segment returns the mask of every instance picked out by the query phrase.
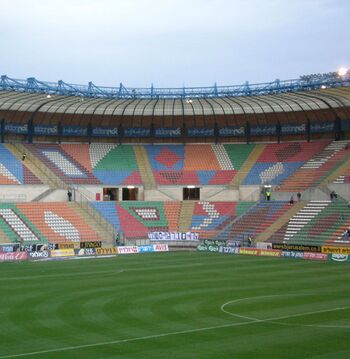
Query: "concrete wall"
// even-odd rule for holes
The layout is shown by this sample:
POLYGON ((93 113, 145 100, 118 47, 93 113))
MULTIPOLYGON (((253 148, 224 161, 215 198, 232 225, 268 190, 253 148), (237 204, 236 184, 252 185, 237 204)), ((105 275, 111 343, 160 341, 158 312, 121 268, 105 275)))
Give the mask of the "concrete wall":
POLYGON ((29 202, 33 200, 33 199, 49 189, 49 186, 45 185, 0 185, 0 202, 29 202))

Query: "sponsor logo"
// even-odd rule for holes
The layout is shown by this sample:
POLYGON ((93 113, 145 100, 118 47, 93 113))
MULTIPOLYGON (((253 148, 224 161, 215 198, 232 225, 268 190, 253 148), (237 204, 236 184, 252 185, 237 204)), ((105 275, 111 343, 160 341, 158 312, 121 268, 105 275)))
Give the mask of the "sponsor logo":
POLYGON ((317 260, 324 261, 328 260, 328 255, 323 253, 317 253, 309 252, 305 252, 304 255, 304 259, 309 260, 317 260))
POLYGON ((261 251, 257 249, 247 248, 240 248, 240 252, 239 253, 243 255, 249 255, 258 256, 260 252, 261 251))
POLYGON ((240 250, 238 247, 230 247, 220 246, 219 248, 219 252, 222 253, 235 254, 239 254, 240 250))
POLYGON ((272 246, 273 249, 288 251, 294 251, 313 252, 321 252, 321 247, 319 246, 298 245, 290 244, 277 243, 273 243, 272 246))
POLYGON ((28 257, 28 253, 26 252, 13 252, 11 253, 0 253, 0 262, 7 261, 22 261, 27 259, 28 257))
POLYGON ((61 249, 57 250, 52 250, 50 251, 51 257, 55 258, 56 257, 67 257, 74 256, 74 250, 72 249, 61 249))
POLYGON ((75 248, 74 243, 59 243, 59 249, 73 249, 75 248))
POLYGON ((96 248, 95 251, 96 249, 96 254, 99 255, 113 255, 117 254, 117 249, 114 247, 111 247, 107 248, 96 248))
POLYGON ((148 233, 148 238, 151 240, 158 240, 156 241, 165 240, 181 240, 198 241, 199 239, 199 234, 194 232, 152 232, 148 233))
POLYGON ((260 256, 276 257, 280 257, 281 255, 281 251, 279 250, 260 249, 260 256))
MULTIPOLYGON (((119 246, 121 247, 117 247, 118 254, 133 254, 138 253, 138 247, 136 246, 119 246)), ((113 249, 115 249, 114 247, 113 249)))
POLYGON ((138 252, 141 253, 150 252, 154 252, 154 247, 151 245, 145 245, 143 246, 139 246, 138 248, 138 252))
POLYGON ((94 248, 88 248, 86 249, 76 249, 75 251, 75 255, 82 256, 92 256, 96 254, 96 252, 94 248))
POLYGON ((298 251, 282 251, 281 256, 284 257, 290 258, 303 259, 304 257, 304 252, 298 251))
POLYGON ((38 252, 29 252, 29 256, 34 259, 44 258, 48 258, 49 256, 49 252, 47 251, 40 251, 38 252))
POLYGON ((100 241, 93 241, 91 242, 80 242, 80 248, 100 248, 102 246, 102 242, 100 241))
POLYGON ((322 246, 322 253, 331 254, 346 254, 350 255, 350 247, 340 247, 326 246, 322 246))
POLYGON ((332 253, 331 258, 333 261, 342 262, 348 261, 349 257, 349 255, 337 254, 333 254, 332 253))
POLYGON ((155 252, 165 252, 169 251, 168 244, 156 244, 152 246, 154 247, 153 248, 155 252))

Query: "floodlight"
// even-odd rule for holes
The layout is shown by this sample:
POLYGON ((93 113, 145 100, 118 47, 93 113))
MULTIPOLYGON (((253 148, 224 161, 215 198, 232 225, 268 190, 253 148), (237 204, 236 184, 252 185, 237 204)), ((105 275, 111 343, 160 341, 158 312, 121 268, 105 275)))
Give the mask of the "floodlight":
POLYGON ((348 70, 348 69, 344 67, 340 67, 342 68, 339 68, 337 73, 338 73, 339 76, 345 76, 347 74, 348 70))

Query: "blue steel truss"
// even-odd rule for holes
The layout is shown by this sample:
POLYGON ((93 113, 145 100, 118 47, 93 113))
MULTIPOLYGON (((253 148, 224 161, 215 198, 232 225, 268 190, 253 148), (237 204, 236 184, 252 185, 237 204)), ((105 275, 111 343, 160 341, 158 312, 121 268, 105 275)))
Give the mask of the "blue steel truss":
POLYGON ((48 82, 38 80, 32 77, 25 80, 15 79, 11 78, 6 75, 2 75, 0 81, 0 90, 26 92, 53 95, 76 96, 92 98, 129 99, 138 98, 142 99, 175 98, 187 99, 200 98, 232 97, 245 96, 254 96, 298 91, 315 90, 323 88, 330 88, 346 86, 350 86, 350 70, 346 75, 340 76, 336 73, 319 74, 302 76, 298 79, 282 81, 278 79, 272 82, 253 84, 246 82, 242 85, 222 86, 200 87, 164 88, 156 88, 152 86, 149 88, 129 88, 120 83, 119 87, 106 87, 98 86, 90 82, 86 85, 69 84, 61 80, 57 82, 48 82))

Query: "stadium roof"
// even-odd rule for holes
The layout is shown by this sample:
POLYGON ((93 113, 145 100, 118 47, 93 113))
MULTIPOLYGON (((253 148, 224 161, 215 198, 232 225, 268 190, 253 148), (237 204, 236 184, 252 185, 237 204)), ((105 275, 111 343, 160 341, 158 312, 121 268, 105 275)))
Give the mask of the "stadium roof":
POLYGON ((39 93, 8 91, 0 91, 0 111, 38 112, 92 115, 123 116, 191 116, 251 114, 306 111, 313 110, 321 110, 345 107, 350 108, 350 87, 340 87, 336 88, 329 88, 311 91, 302 91, 255 96, 204 98, 183 99, 179 98, 171 99, 143 99, 139 98, 119 99, 88 98, 75 96, 49 95, 39 93))

